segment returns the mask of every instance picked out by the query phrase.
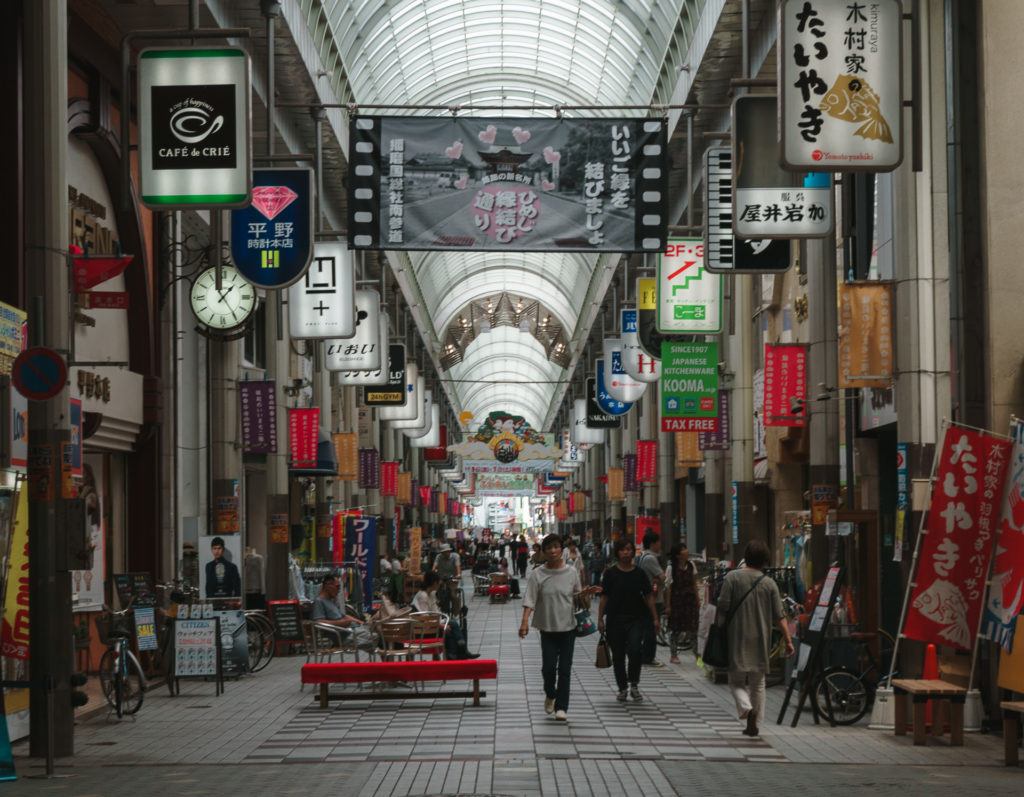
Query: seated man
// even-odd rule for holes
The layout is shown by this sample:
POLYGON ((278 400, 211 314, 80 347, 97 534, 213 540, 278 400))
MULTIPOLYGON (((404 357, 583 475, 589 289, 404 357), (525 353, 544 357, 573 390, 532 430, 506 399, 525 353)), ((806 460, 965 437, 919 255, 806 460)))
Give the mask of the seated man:
POLYGON ((336 575, 330 573, 323 578, 320 591, 313 604, 312 621, 337 627, 343 630, 342 638, 347 641, 354 637, 356 646, 363 651, 372 652, 376 649, 376 643, 372 635, 360 619, 343 613, 337 602, 337 598, 340 588, 340 583, 336 575))
MULTIPOLYGON (((450 618, 445 635, 445 655, 447 659, 474 659, 479 658, 480 654, 470 652, 459 624, 454 618, 450 618)), ((422 588, 414 597, 412 603, 415 610, 419 612, 439 612, 436 594, 440 582, 440 578, 436 572, 430 571, 425 574, 423 579, 422 588)))

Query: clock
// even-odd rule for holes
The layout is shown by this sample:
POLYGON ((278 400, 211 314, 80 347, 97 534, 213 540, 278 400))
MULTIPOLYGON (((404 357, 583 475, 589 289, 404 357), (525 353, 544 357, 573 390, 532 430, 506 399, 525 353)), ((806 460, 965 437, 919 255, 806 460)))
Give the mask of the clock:
POLYGON ((216 267, 212 267, 202 272, 193 284, 191 292, 191 304, 193 312, 201 323, 214 330, 228 330, 241 326, 249 319, 256 307, 257 301, 255 288, 233 267, 224 265, 219 267, 222 272, 222 282, 220 292, 216 286, 216 267))

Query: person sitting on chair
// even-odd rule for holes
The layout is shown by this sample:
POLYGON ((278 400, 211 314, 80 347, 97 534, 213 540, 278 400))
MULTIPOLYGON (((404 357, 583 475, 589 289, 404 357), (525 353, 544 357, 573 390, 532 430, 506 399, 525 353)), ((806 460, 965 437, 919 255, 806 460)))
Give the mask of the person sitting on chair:
POLYGON ((518 578, 514 577, 510 571, 507 559, 503 557, 499 563, 499 571, 507 576, 510 589, 510 597, 517 599, 521 597, 520 592, 520 587, 518 578))
MULTIPOLYGON (((445 634, 445 651, 447 659, 474 659, 479 658, 480 654, 470 652, 459 622, 454 618, 450 618, 445 634)), ((421 591, 417 592, 412 601, 415 612, 425 612, 440 613, 436 593, 440 583, 440 578, 436 572, 430 571, 424 575, 421 591)))
POLYGON ((337 602, 337 598, 340 588, 340 584, 337 576, 333 574, 324 575, 321 585, 321 589, 314 603, 311 618, 314 622, 337 627, 344 630, 343 638, 347 639, 354 636, 358 647, 364 651, 371 652, 376 649, 376 645, 371 634, 365 633, 356 634, 354 629, 363 627, 363 621, 357 618, 343 613, 337 602))

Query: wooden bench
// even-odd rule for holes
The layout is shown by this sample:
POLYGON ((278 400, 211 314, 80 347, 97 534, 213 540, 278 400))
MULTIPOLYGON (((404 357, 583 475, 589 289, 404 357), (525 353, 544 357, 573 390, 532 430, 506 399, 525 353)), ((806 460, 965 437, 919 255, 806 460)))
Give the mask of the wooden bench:
POLYGON ((425 699, 447 697, 473 698, 473 706, 480 706, 480 698, 487 695, 480 688, 480 680, 495 680, 497 676, 497 660, 470 660, 428 661, 309 663, 301 667, 301 683, 319 685, 319 707, 327 709, 329 700, 425 699), (432 692, 412 691, 370 691, 342 694, 328 692, 331 683, 382 683, 444 681, 450 680, 472 680, 473 690, 432 692))
POLYGON ((1000 705, 1004 713, 1003 728, 1005 759, 1006 766, 1019 766, 1019 743, 1018 739, 1020 730, 1021 718, 1024 713, 1024 701, 1002 701, 1000 705))
POLYGON ((913 745, 923 745, 927 744, 926 708, 928 701, 933 701, 932 735, 935 739, 941 737, 944 731, 943 707, 948 705, 950 736, 950 746, 962 746, 964 742, 964 707, 967 689, 941 680, 909 679, 895 679, 892 683, 895 699, 895 735, 906 735, 907 730, 906 719, 908 698, 913 700, 913 745))

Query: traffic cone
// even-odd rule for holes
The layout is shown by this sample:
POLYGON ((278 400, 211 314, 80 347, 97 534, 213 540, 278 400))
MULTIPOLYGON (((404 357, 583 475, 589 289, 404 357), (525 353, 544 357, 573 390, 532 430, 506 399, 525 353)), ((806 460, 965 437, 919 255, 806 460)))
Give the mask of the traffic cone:
MULTIPOLYGON (((939 680, 939 674, 936 645, 932 644, 928 644, 925 653, 922 680, 939 680)), ((930 726, 932 723, 932 701, 928 700, 926 707, 926 725, 930 726)))

